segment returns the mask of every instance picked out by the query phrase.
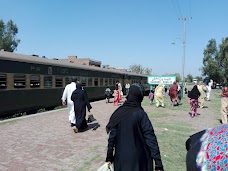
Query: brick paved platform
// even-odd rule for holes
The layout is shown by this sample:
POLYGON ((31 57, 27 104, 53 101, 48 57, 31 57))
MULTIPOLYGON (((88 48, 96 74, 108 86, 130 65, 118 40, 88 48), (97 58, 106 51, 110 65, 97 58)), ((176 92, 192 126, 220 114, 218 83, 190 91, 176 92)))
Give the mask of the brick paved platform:
POLYGON ((90 130, 84 132, 75 134, 71 129, 68 119, 68 114, 66 108, 23 117, 0 122, 0 170, 3 171, 75 171, 94 171, 103 164, 106 156, 107 136, 105 131, 105 127, 110 117, 110 116, 117 107, 113 106, 113 103, 106 104, 104 100, 91 103, 93 108, 91 112, 98 121, 90 124, 90 129, 99 122, 100 126, 97 130, 88 129, 90 130))

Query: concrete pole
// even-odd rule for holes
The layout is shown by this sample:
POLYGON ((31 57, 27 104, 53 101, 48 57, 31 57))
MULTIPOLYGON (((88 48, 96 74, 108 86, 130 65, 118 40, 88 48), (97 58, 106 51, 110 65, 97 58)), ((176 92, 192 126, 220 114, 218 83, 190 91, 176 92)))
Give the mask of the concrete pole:
POLYGON ((186 21, 187 19, 191 19, 193 18, 189 18, 183 17, 185 18, 181 18, 181 20, 184 20, 184 26, 183 41, 183 50, 182 65, 182 87, 183 97, 184 95, 185 82, 184 78, 185 72, 185 60, 186 46, 186 21))
POLYGON ((184 94, 185 82, 184 78, 185 70, 185 60, 186 46, 186 17, 183 18, 184 22, 184 31, 183 35, 184 33, 183 38, 183 50, 182 65, 182 84, 183 82, 182 87, 183 96, 184 98, 184 94))

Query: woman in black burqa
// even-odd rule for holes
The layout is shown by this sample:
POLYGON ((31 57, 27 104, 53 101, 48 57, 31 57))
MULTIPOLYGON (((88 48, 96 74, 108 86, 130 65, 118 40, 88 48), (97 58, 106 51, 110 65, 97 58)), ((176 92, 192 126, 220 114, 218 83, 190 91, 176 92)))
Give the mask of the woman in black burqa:
POLYGON ((86 129, 88 127, 86 119, 86 106, 89 112, 92 108, 89 102, 87 94, 84 89, 83 91, 80 83, 77 83, 76 85, 76 89, 72 94, 71 99, 74 103, 74 108, 76 120, 76 128, 75 132, 78 132, 78 130, 86 129))
POLYGON ((153 170, 153 159, 155 162, 155 170, 159 171, 163 171, 163 167, 158 144, 152 125, 147 115, 141 106, 141 103, 143 99, 143 87, 139 84, 133 84, 130 88, 129 93, 127 97, 127 101, 113 113, 106 128, 108 134, 109 132, 108 144, 108 148, 107 153, 106 162, 114 163, 114 171, 149 171, 153 170), (112 152, 115 151, 115 154, 112 152))

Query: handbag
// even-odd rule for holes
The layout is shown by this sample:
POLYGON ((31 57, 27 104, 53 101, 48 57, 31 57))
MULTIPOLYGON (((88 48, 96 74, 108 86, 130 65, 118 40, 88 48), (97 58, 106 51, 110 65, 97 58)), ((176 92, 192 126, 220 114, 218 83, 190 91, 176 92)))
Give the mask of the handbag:
POLYGON ((114 171, 113 167, 108 163, 103 164, 99 169, 98 167, 97 171, 114 171))
POLYGON ((90 123, 96 121, 96 120, 92 114, 91 114, 87 116, 89 117, 88 118, 87 122, 90 123))

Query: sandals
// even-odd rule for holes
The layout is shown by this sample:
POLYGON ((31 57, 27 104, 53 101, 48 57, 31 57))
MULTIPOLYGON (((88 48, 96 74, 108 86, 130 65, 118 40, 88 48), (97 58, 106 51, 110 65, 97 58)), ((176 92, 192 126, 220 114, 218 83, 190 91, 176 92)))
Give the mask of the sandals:
POLYGON ((75 125, 73 128, 74 133, 77 133, 78 131, 78 129, 75 125))

